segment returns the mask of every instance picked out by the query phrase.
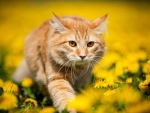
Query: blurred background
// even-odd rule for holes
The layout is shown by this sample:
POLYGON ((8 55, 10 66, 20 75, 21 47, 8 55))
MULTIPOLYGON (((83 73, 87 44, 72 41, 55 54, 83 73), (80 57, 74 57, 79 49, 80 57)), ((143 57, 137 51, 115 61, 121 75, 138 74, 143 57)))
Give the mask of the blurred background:
MULTIPOLYGON (((37 113, 36 110, 43 109, 47 105, 46 101, 47 99, 39 92, 43 92, 37 86, 35 88, 32 80, 28 78, 22 81, 21 84, 16 84, 11 81, 9 81, 10 77, 18 66, 24 55, 24 39, 30 31, 39 26, 46 20, 53 18, 53 12, 59 16, 73 15, 71 16, 81 16, 93 20, 106 14, 108 14, 108 36, 103 35, 108 49, 104 57, 98 65, 94 67, 93 74, 95 78, 90 86, 80 95, 78 95, 71 105, 74 108, 78 111, 83 113, 90 110, 93 113, 149 113, 150 104, 150 21, 150 2, 145 1, 113 0, 0 0, 0 112, 11 113, 18 109, 11 109, 17 107, 21 113, 30 108, 33 111, 25 112, 28 113, 37 113), (29 106, 25 104, 29 102, 29 106), (35 108, 39 105, 38 109, 35 108), (11 94, 7 94, 8 91, 11 94), (30 106, 33 104, 34 102, 34 106, 30 106)), ((55 111, 53 107, 48 109, 53 111, 55 111)), ((42 111, 41 113, 46 113, 42 111)))
POLYGON ((0 62, 1 70, 0 78, 7 79, 9 75, 11 75, 20 62, 23 57, 24 39, 29 32, 33 29, 41 25, 44 21, 53 18, 53 12, 59 16, 74 15, 81 16, 93 20, 104 15, 104 14, 108 14, 108 34, 107 38, 104 34, 104 37, 108 48, 108 52, 114 51, 123 53, 123 55, 130 54, 131 50, 135 52, 139 50, 144 50, 148 55, 150 51, 150 32, 149 34, 150 26, 150 21, 149 23, 150 17, 150 2, 140 1, 125 1, 117 0, 113 1, 109 0, 104 0, 100 1, 96 0, 80 0, 82 1, 76 0, 39 0, 1 0, 0 3, 0 62))

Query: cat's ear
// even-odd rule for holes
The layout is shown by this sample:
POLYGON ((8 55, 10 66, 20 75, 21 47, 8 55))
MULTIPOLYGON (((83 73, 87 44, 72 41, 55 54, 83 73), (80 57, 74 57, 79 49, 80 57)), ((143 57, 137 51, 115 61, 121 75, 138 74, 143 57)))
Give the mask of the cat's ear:
POLYGON ((49 22, 52 27, 55 28, 57 32, 61 33, 62 32, 66 29, 68 28, 66 27, 67 25, 65 21, 61 18, 53 13, 54 15, 54 16, 53 20, 49 22))
POLYGON ((107 17, 108 15, 107 14, 93 21, 92 24, 91 28, 97 31, 99 35, 100 34, 105 33, 107 34, 107 17))

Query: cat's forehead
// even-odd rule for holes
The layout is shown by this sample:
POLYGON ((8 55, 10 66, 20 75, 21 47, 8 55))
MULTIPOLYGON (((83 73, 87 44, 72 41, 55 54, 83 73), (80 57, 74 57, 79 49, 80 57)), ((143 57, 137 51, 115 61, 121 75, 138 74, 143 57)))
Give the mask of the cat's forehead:
POLYGON ((75 16, 73 17, 67 17, 63 18, 67 23, 69 28, 73 28, 80 31, 84 31, 90 28, 91 27, 90 24, 91 26, 91 21, 90 21, 87 19, 81 17, 75 16))
POLYGON ((77 42, 86 42, 93 41, 97 41, 97 39, 98 37, 89 32, 87 31, 89 30, 82 31, 78 30, 74 30, 74 33, 71 33, 69 36, 68 40, 73 40, 77 42))

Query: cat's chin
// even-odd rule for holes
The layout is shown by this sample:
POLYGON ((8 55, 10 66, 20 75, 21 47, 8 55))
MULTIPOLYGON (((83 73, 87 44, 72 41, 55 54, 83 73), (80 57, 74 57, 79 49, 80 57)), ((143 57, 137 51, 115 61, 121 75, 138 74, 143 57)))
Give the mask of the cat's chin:
POLYGON ((75 65, 76 64, 78 66, 87 66, 88 64, 88 62, 86 61, 76 61, 75 65))

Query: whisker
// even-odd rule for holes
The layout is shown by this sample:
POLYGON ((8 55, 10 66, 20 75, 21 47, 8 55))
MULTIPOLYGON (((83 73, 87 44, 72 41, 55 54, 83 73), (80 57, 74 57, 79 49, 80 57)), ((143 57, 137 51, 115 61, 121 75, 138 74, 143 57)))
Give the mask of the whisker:
MULTIPOLYGON (((72 68, 72 67, 71 65, 71 79, 74 87, 73 75, 72 68)), ((71 61, 71 63, 72 63, 72 62, 71 61)))
POLYGON ((90 66, 88 61, 88 65, 85 71, 82 75, 78 76, 78 78, 83 77, 82 79, 84 79, 88 74, 87 73, 89 69, 90 66))
POLYGON ((71 63, 71 61, 69 61, 67 71, 65 66, 65 77, 66 79, 66 75, 70 67, 71 63))
MULTIPOLYGON (((91 84, 95 83, 96 78, 95 77, 96 76, 92 76, 94 77, 92 82, 91 84)), ((92 61, 90 65, 92 66, 90 67, 94 67, 94 65, 95 65, 92 61)))
MULTIPOLYGON (((73 75, 75 79, 77 79, 74 71, 73 70, 73 75)), ((73 68, 75 71, 75 60, 73 63, 73 68)))
POLYGON ((65 64, 69 62, 68 60, 64 65, 62 65, 56 75, 58 74, 65 65, 65 64))

